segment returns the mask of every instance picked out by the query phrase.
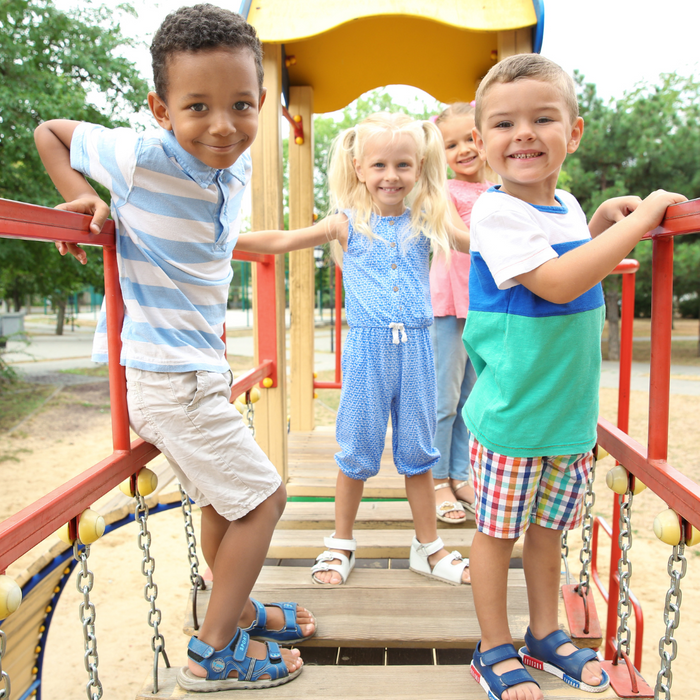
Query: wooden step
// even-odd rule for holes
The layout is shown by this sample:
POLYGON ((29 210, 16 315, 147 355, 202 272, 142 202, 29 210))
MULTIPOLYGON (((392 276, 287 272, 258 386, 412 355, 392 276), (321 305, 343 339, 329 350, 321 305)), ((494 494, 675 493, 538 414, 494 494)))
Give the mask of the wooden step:
MULTIPOLYGON (((318 623, 318 633, 302 646, 345 647, 435 648, 474 648, 480 637, 470 586, 451 586, 406 570, 378 569, 355 569, 344 586, 313 584, 307 567, 264 567, 251 595, 262 602, 295 601, 312 611, 318 623)), ((508 606, 509 624, 517 642, 522 643, 528 622, 528 606, 523 572, 517 568, 509 571, 508 606)), ((197 616, 200 622, 204 619, 210 595, 208 590, 198 592, 197 616)), ((194 634, 191 599, 186 613, 185 634, 194 634)))
MULTIPOLYGON (((370 502, 364 501, 360 504, 354 526, 355 530, 389 528, 405 530, 413 530, 414 524, 409 504, 405 501, 378 501, 370 502)), ((335 504, 331 502, 288 502, 282 517, 276 526, 279 529, 325 530, 331 533, 335 528, 335 504)), ((460 529, 476 527, 473 513, 467 512, 467 520, 459 524, 450 524, 438 521, 437 525, 439 529, 460 529)))
MULTIPOLYGON (((372 559, 408 559, 413 536, 412 532, 404 530, 360 529, 354 533, 357 544, 356 557, 372 559)), ((324 533, 317 530, 294 530, 275 530, 268 552, 268 558, 287 559, 315 559, 324 549, 324 533)), ((449 551, 456 550, 468 558, 475 530, 469 528, 461 527, 440 530, 440 536, 449 551)), ((515 545, 512 556, 517 558, 522 557, 522 544, 519 540, 515 545)), ((332 529, 325 534, 331 535, 332 529)))
MULTIPOLYGON (((255 691, 254 700, 326 700, 331 697, 353 700, 482 700, 485 696, 484 690, 470 675, 468 667, 464 665, 372 666, 318 666, 308 665, 300 675, 292 681, 274 688, 255 691)), ((570 687, 551 675, 532 669, 531 673, 541 687, 546 700, 591 700, 592 696, 597 700, 617 700, 618 696, 611 689, 592 695, 570 687)), ((202 693, 187 693, 179 688, 176 683, 177 667, 159 669, 158 676, 159 692, 153 695, 152 674, 148 678, 135 700, 151 700, 155 698, 174 700, 202 700, 202 693)), ((216 700, 241 700, 240 691, 229 690, 216 692, 216 700)))

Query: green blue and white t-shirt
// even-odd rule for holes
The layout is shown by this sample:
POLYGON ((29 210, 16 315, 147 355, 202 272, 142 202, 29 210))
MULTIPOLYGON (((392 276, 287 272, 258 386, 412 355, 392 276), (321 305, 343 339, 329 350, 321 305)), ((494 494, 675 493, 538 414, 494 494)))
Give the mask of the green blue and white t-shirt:
MULTIPOLYGON (((111 210, 116 226, 117 257, 125 310, 122 338, 121 365, 157 372, 229 371, 222 336, 232 271, 231 256, 239 234, 243 195, 251 176, 251 157, 247 151, 229 168, 221 170, 212 169, 184 150, 170 131, 142 133, 122 128, 114 129, 85 123, 76 127, 71 144, 71 166, 105 186, 112 193, 111 210)), ((106 324, 103 310, 97 329, 93 349, 93 361, 107 362, 106 324)))
POLYGON ((575 198, 565 191, 556 190, 557 206, 534 206, 491 187, 474 205, 471 222, 470 306, 464 333, 464 342, 478 378, 464 408, 464 421, 477 440, 492 451, 509 456, 526 457, 566 455, 586 452, 595 446, 601 359, 600 341, 604 320, 604 298, 600 283, 568 304, 554 304, 532 293, 513 279, 591 240, 585 216, 575 198))

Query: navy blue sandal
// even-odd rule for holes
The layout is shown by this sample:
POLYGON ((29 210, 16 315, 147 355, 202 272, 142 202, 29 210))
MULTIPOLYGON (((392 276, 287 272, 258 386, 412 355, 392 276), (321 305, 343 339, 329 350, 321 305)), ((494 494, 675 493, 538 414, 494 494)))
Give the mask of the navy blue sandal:
POLYGON ((248 627, 242 629, 253 639, 287 645, 297 644, 311 638, 315 632, 305 637, 296 621, 297 604, 292 602, 274 603, 267 604, 268 607, 278 607, 283 611, 285 623, 283 628, 279 630, 271 630, 267 628, 267 614, 264 605, 258 601, 251 598, 256 611, 255 621, 248 627))
POLYGON ((539 686, 526 669, 520 668, 498 675, 491 669, 494 664, 510 659, 521 659, 512 644, 503 644, 481 653, 479 641, 474 652, 470 668, 472 676, 482 687, 486 692, 490 700, 501 700, 504 691, 514 686, 528 682, 534 683, 539 686))
POLYGON ((302 671, 303 666, 289 674, 277 644, 273 642, 267 643, 267 658, 262 661, 246 656, 249 644, 249 635, 239 628, 232 641, 220 651, 192 636, 188 645, 188 657, 203 668, 207 673, 206 677, 195 676, 186 666, 178 670, 177 679, 178 685, 184 690, 194 692, 210 692, 226 690, 266 688, 277 686, 292 680, 302 671), (237 673, 229 677, 232 671, 237 673), (270 678, 261 679, 262 675, 270 678))
POLYGON ((573 687, 588 692, 596 693, 606 690, 611 684, 607 673, 603 670, 601 684, 594 686, 588 685, 581 680, 582 671, 586 663, 593 660, 598 660, 597 654, 590 648, 581 648, 567 656, 559 655, 556 650, 565 643, 571 643, 571 639, 560 629, 539 640, 534 637, 528 628, 525 637, 526 646, 520 649, 519 654, 525 664, 554 675, 573 687))

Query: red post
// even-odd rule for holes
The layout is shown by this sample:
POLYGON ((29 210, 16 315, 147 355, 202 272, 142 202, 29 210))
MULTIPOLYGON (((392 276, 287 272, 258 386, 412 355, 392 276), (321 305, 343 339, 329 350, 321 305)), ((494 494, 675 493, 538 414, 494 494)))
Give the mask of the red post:
POLYGON ((648 441, 648 461, 665 461, 667 457, 668 445, 670 375, 672 318, 673 308, 673 238, 662 237, 653 239, 652 299, 651 354, 648 441))

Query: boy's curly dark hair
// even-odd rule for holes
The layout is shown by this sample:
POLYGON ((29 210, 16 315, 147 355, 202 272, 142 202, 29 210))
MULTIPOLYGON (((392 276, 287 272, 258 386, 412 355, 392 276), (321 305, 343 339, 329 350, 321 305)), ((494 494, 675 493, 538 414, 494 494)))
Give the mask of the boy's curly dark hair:
POLYGON ((200 4, 190 7, 183 7, 169 14, 155 33, 150 49, 151 53, 155 90, 162 99, 166 99, 168 84, 167 62, 170 56, 178 52, 194 52, 222 48, 238 49, 247 47, 252 52, 255 60, 259 86, 262 92, 263 82, 262 47, 255 29, 238 14, 211 4, 200 4))

